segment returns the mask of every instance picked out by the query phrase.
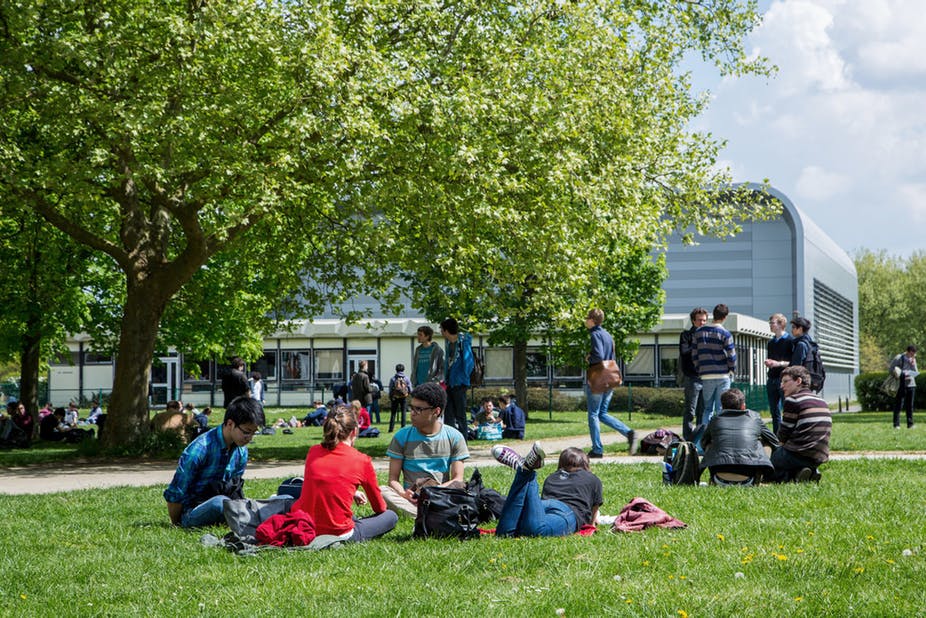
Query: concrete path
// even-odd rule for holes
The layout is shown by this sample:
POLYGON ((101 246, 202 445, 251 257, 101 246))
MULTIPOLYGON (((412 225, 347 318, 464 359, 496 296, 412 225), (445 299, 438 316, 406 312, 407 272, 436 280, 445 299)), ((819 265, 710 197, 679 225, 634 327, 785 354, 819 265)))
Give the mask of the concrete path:
MULTIPOLYGON (((61 463, 7 468, 0 471, 0 494, 18 495, 25 494, 40 494, 96 488, 131 486, 167 485, 173 477, 175 462, 125 462, 98 464, 61 463)), ((303 475, 303 461, 282 462, 252 462, 248 464, 246 478, 255 479, 283 478, 303 475)), ((659 464, 662 458, 658 456, 629 456, 624 449, 625 438, 614 432, 608 432, 601 437, 605 446, 617 444, 618 453, 614 453, 615 447, 607 449, 605 458, 591 462, 628 464, 643 463, 659 464)), ((853 452, 831 453, 831 460, 866 459, 926 460, 926 451, 911 452, 853 452)), ((589 449, 588 435, 543 440, 548 463, 554 463, 559 452, 570 446, 589 449)), ((466 467, 478 466, 482 467, 499 465, 491 455, 491 446, 495 443, 470 442, 470 457, 466 467)), ((506 442, 522 453, 527 452, 531 441, 506 442)), ((378 470, 388 470, 388 458, 374 458, 374 467, 378 470)))

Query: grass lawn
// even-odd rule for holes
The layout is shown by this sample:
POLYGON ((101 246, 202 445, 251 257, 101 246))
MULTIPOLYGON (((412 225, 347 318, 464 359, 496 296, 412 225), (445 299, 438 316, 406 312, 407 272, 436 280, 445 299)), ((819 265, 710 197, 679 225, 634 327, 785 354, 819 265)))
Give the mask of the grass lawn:
MULTIPOLYGON (((658 464, 597 465, 592 469, 604 480, 605 513, 614 514, 635 496, 643 496, 690 525, 682 530, 652 529, 642 533, 610 534, 603 528, 591 538, 525 539, 482 538, 471 542, 411 540, 412 521, 401 520, 399 528, 376 542, 316 553, 272 551, 245 558, 198 543, 203 531, 186 531, 169 527, 160 488, 122 488, 33 496, 0 496, 0 542, 5 549, 0 556, 0 615, 7 616, 445 616, 555 616, 561 607, 567 616, 926 616, 926 488, 921 460, 834 461, 825 466, 822 483, 751 488, 664 487, 658 464)), ((483 469, 487 484, 506 491, 514 473, 502 467, 483 469)), ((278 480, 247 481, 248 496, 265 496, 275 491, 278 480)), ((225 530, 217 527, 204 530, 221 535, 225 530)))

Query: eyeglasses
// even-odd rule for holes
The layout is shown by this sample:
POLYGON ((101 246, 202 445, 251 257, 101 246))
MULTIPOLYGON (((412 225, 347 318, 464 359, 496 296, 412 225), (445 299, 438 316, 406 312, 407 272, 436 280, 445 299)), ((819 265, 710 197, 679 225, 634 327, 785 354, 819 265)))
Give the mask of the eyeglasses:
POLYGON ((413 405, 410 405, 409 407, 411 414, 418 414, 434 409, 434 406, 421 407, 413 405))
POLYGON ((241 432, 243 436, 247 437, 251 437, 257 433, 256 431, 247 431, 243 429, 240 425, 236 425, 236 428, 241 432))

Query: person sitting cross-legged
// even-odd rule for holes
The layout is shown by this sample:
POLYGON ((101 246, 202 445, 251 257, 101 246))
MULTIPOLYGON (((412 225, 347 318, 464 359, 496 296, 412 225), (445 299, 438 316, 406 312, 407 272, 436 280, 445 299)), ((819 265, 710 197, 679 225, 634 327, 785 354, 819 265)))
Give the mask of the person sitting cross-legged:
POLYGON ((559 469, 545 479, 541 496, 536 478, 536 471, 542 467, 545 454, 540 444, 536 441, 527 455, 523 458, 508 446, 496 445, 492 450, 494 457, 501 463, 515 470, 515 476, 499 518, 496 535, 504 537, 519 536, 537 536, 542 537, 565 536, 575 533, 583 527, 596 522, 599 508, 603 502, 602 484, 599 478, 590 472, 588 455, 580 449, 571 446, 560 453, 559 469))
POLYGON ((740 389, 732 388, 721 394, 722 412, 711 419, 702 437, 701 443, 704 448, 704 455, 701 461, 701 470, 708 468, 712 483, 719 485, 736 484, 750 485, 755 484, 764 476, 771 477, 775 471, 763 446, 778 448, 778 439, 766 426, 757 413, 746 408, 745 395, 740 389))
POLYGON ((785 397, 781 425, 777 434, 782 446, 772 454, 771 461, 775 469, 775 481, 780 482, 793 481, 797 482, 818 481, 822 478, 817 466, 829 460, 829 442, 832 429, 832 417, 827 403, 810 389, 811 375, 805 367, 798 365, 784 369, 781 378, 782 391, 785 397))

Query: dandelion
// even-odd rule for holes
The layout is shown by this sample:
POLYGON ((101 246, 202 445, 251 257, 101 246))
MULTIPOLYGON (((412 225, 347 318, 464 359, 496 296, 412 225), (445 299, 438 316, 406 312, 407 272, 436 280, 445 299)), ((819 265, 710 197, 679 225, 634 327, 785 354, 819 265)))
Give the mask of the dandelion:
POLYGON ((866 538, 866 540, 874 540, 874 536, 870 535, 867 535, 866 538))
POLYGON ((613 580, 617 582, 619 582, 623 579, 622 578, 621 576, 616 574, 616 575, 613 576, 613 580))
POLYGON ((679 609, 678 611, 677 609, 677 614, 682 618, 688 618, 688 614, 685 610, 679 609))
POLYGON ((642 563, 642 566, 650 566, 650 562, 648 560, 644 560, 642 563))
POLYGON ((912 550, 908 549, 904 549, 902 552, 902 555, 906 557, 912 556, 913 554, 912 550))
POLYGON ((683 576, 679 576, 680 581, 681 580, 685 580, 686 578, 686 576, 682 575, 683 576))
POLYGON ((557 608, 555 611, 556 615, 560 616, 565 615, 565 609, 563 608, 557 608))
POLYGON ((742 572, 736 572, 734 575, 735 579, 741 579, 745 578, 745 574, 742 572))
POLYGON ((800 554, 804 553, 804 550, 802 549, 798 549, 797 548, 796 553, 800 554))
POLYGON ((725 540, 724 535, 718 533, 716 536, 718 540, 719 540, 722 542, 725 540))
POLYGON ((859 574, 863 573, 865 569, 863 568, 865 567, 857 567, 854 569, 854 573, 859 574))
POLYGON ((668 579, 673 580, 675 579, 675 576, 674 575, 670 575, 669 574, 668 579))
POLYGON ((629 598, 625 600, 625 603, 629 605, 633 603, 633 599, 629 598))
POLYGON ((21 592, 20 597, 22 600, 26 600, 27 599, 27 595, 22 593, 21 592))
POLYGON ((794 600, 797 602, 801 602, 803 601, 803 597, 801 596, 799 596, 794 598, 794 600))
POLYGON ((891 559, 888 559, 886 560, 887 564, 891 564, 891 565, 895 564, 895 561, 891 559))

